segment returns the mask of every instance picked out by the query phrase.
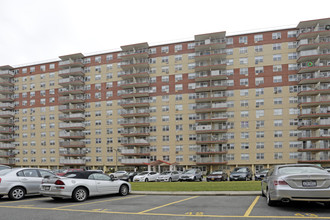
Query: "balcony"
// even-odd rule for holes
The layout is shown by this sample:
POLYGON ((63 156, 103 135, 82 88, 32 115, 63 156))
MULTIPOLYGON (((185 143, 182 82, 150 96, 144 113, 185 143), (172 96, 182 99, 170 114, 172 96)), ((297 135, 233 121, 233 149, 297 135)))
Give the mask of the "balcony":
POLYGON ((7 158, 9 159, 5 158, 0 158, 0 164, 13 166, 14 165, 16 164, 15 159, 13 159, 7 158))
POLYGON ((218 50, 226 48, 226 43, 225 36, 222 37, 224 38, 206 39, 199 39, 199 37, 198 37, 194 39, 198 41, 195 41, 195 51, 213 50, 218 50))
POLYGON ((0 143, 0 150, 11 150, 16 148, 14 144, 10 143, 0 143))
POLYGON ((0 158, 10 158, 15 157, 16 154, 11 152, 0 152, 0 158))
POLYGON ((139 149, 122 149, 121 151, 121 155, 126 156, 150 156, 150 150, 148 149, 141 148, 139 149))
POLYGON ((141 158, 143 159, 122 159, 121 162, 122 164, 127 165, 149 165, 147 164, 151 162, 150 161, 149 159, 145 159, 141 158))
POLYGON ((60 70, 58 75, 61 77, 76 76, 83 76, 85 75, 84 70, 83 68, 79 67, 75 68, 72 68, 68 69, 60 70))
POLYGON ((83 148, 85 147, 85 143, 82 141, 61 141, 59 145, 61 146, 59 147, 68 148, 83 148))
POLYGON ((121 134, 122 136, 129 137, 147 136, 151 135, 150 134, 149 131, 150 133, 149 129, 141 128, 138 129, 132 128, 128 129, 124 129, 124 130, 121 134))
POLYGON ((71 130, 84 130, 85 128, 85 124, 83 123, 60 123, 59 126, 60 129, 71 130))
POLYGON ((148 117, 150 116, 150 112, 149 109, 122 109, 124 110, 120 112, 120 116, 125 117, 123 118, 139 117, 148 117))
POLYGON ((126 146, 150 146, 150 142, 149 144, 148 140, 144 139, 132 138, 130 139, 122 140, 121 145, 126 146))
POLYGON ((322 37, 327 36, 329 35, 329 31, 324 29, 326 28, 324 27, 316 27, 314 28, 308 28, 300 29, 297 38, 297 40, 312 38, 322 37))
POLYGON ((0 127, 0 134, 13 134, 15 132, 13 128, 9 127, 0 127))
POLYGON ((71 85, 84 85, 84 78, 80 76, 75 76, 77 77, 71 77, 67 78, 59 79, 58 84, 62 86, 71 85))
POLYGON ((87 150, 86 149, 78 150, 61 149, 60 149, 60 156, 73 157, 82 157, 86 156, 87 152, 87 150))
POLYGON ((208 133, 206 134, 211 133, 223 133, 227 132, 229 128, 225 125, 214 124, 213 126, 211 125, 198 125, 196 128, 196 133, 199 134, 208 133))
POLYGON ((227 93, 225 92, 205 92, 203 93, 198 93, 197 92, 195 101, 196 103, 209 102, 213 102, 226 101, 227 99, 227 93))
POLYGON ((227 65, 226 62, 227 61, 221 60, 218 61, 206 62, 196 62, 195 70, 198 71, 204 71, 211 70, 209 71, 216 70, 225 70, 227 65))
POLYGON ((66 59, 64 60, 59 62, 59 67, 64 68, 69 68, 69 67, 73 68, 78 67, 82 67, 84 66, 83 59, 73 59, 75 58, 71 59, 67 59, 64 57, 59 57, 62 59, 66 59))
POLYGON ((121 81, 120 87, 123 89, 135 88, 148 87, 149 87, 150 83, 149 79, 147 78, 143 78, 136 80, 130 79, 132 80, 127 80, 121 81))
POLYGON ((302 133, 298 134, 298 141, 302 141, 315 140, 330 140, 330 134, 325 133, 318 131, 312 131, 314 132, 310 132, 302 133))
POLYGON ((218 80, 224 80, 228 79, 226 70, 221 70, 223 71, 217 70, 211 70, 213 71, 208 71, 198 72, 196 77, 195 80, 197 82, 206 81, 208 81, 213 80, 211 81, 218 80))
POLYGON ((130 50, 126 50, 121 53, 122 54, 121 57, 122 60, 131 60, 132 58, 139 59, 145 59, 149 57, 149 49, 147 48, 141 48, 137 49, 133 48, 133 49, 131 48, 130 50))
POLYGON ((330 97, 329 97, 326 95, 321 95, 323 96, 319 96, 313 97, 315 96, 310 96, 306 97, 306 96, 299 97, 298 101, 299 103, 299 107, 307 107, 323 105, 330 105, 330 97))
POLYGON ((65 96, 59 97, 58 101, 60 101, 58 102, 62 104, 73 103, 83 103, 85 102, 85 98, 84 95, 71 95, 69 96, 65 96))
POLYGON ((149 89, 128 89, 130 90, 126 90, 122 92, 119 96, 123 98, 127 98, 140 97, 149 97, 149 89))
POLYGON ((86 163, 85 159, 65 159, 61 158, 60 160, 60 164, 65 165, 85 165, 86 163))
POLYGON ((321 51, 320 51, 316 49, 312 50, 302 51, 298 53, 298 58, 297 62, 300 63, 300 62, 315 61, 318 59, 322 59, 329 60, 330 58, 330 51, 328 49, 324 49, 321 51))
POLYGON ((59 115, 59 120, 64 121, 84 121, 85 119, 85 115, 81 113, 77 113, 75 114, 63 114, 59 115))
POLYGON ((226 90, 228 86, 226 82, 220 81, 213 81, 209 83, 208 82, 198 83, 197 83, 195 88, 195 92, 202 92, 213 91, 217 91, 226 90))
POLYGON ((12 87, 8 87, 0 86, 0 94, 13 94, 14 92, 14 88, 12 87))
POLYGON ((11 142, 15 141, 15 139, 13 135, 1 135, 0 133, 0 142, 11 142))
POLYGON ((14 100, 14 96, 12 95, 0 95, 0 102, 13 102, 14 100))
POLYGON ((149 118, 139 118, 137 119, 126 119, 121 122, 120 125, 124 127, 146 127, 150 126, 150 123, 149 118))
POLYGON ((322 83, 329 83, 330 81, 330 72, 317 72, 315 73, 305 73, 300 75, 300 80, 298 84, 302 85, 303 84, 313 84, 321 82, 322 83))
POLYGON ((0 118, 10 118, 15 116, 15 113, 12 111, 0 111, 0 118))
POLYGON ((60 131, 59 133, 59 137, 65 139, 83 139, 85 138, 85 134, 82 132, 72 132, 60 131))
POLYGON ((200 113, 215 112, 222 112, 227 111, 228 107, 227 108, 227 103, 198 103, 195 110, 196 113, 200 113))
POLYGON ((195 60, 198 61, 202 61, 218 59, 222 59, 226 58, 226 50, 222 49, 217 49, 219 50, 210 50, 200 51, 196 52, 195 56, 195 60))
POLYGON ((0 107, 1 109, 10 110, 14 109, 15 105, 12 103, 0 103, 0 107))
POLYGON ((141 68, 149 68, 149 60, 147 59, 131 59, 133 60, 126 61, 122 61, 121 64, 121 68, 124 70, 128 70, 134 68, 136 69, 141 68))
POLYGON ((201 137, 197 137, 196 143, 199 144, 220 144, 227 143, 227 137, 224 135, 220 136, 222 135, 217 135, 213 136, 209 135, 208 135, 201 137))
POLYGON ((59 106, 59 111, 64 112, 84 112, 85 110, 85 105, 73 104, 69 105, 63 105, 59 106))
POLYGON ((227 153, 227 149, 225 147, 221 147, 215 146, 217 147, 200 147, 196 150, 196 154, 199 155, 214 155, 225 154, 227 153))
POLYGON ((330 60, 323 60, 325 61, 318 62, 312 63, 314 62, 308 62, 300 63, 298 73, 305 73, 321 71, 330 71, 330 60))
POLYGON ((217 116, 210 116, 200 117, 196 119, 196 122, 199 123, 204 123, 219 122, 227 121, 228 120, 228 116, 226 115, 221 115, 217 116))
POLYGON ((298 162, 301 163, 329 163, 330 161, 330 157, 329 152, 325 152, 323 151, 321 152, 302 152, 300 156, 299 157, 298 162))
POLYGON ((10 78, 14 77, 15 73, 11 70, 0 70, 0 78, 10 78))
POLYGON ((121 102, 120 106, 124 108, 141 107, 148 107, 150 106, 149 99, 138 99, 134 100, 126 100, 122 102, 121 102))
POLYGON ((123 79, 141 78, 145 78, 149 77, 149 69, 147 68, 145 69, 137 69, 139 70, 133 69, 135 70, 130 70, 124 71, 124 73, 119 76, 123 79))
POLYGON ((326 37, 322 37, 318 39, 303 39, 299 41, 297 50, 298 52, 306 50, 310 50, 319 48, 321 49, 325 48, 329 48, 330 38, 326 37))
POLYGON ((330 119, 322 119, 320 120, 305 120, 301 121, 298 125, 299 126, 298 129, 301 130, 308 130, 324 128, 330 128, 330 119))
POLYGON ((311 86, 304 86, 300 88, 300 92, 296 95, 301 96, 309 96, 323 94, 330 94, 330 84, 329 84, 322 86, 324 85, 318 86, 317 85, 311 86))
POLYGON ((63 95, 76 94, 84 94, 85 92, 85 88, 82 86, 70 86, 66 88, 59 88, 58 91, 59 95, 63 95))
POLYGON ((5 86, 14 86, 14 81, 12 79, 8 79, 0 78, 0 85, 5 86))

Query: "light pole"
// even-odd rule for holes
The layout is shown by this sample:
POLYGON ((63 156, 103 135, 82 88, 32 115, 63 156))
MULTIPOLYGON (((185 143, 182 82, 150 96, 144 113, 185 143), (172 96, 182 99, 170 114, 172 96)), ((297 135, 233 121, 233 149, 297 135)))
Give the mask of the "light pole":
POLYGON ((120 149, 114 149, 116 155, 115 162, 115 171, 119 170, 118 169, 118 152, 120 152, 120 149))

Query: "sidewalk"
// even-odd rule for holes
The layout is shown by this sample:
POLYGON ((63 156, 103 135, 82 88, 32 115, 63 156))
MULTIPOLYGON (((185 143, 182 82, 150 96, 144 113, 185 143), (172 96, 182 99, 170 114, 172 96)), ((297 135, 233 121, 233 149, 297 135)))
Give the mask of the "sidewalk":
POLYGON ((169 195, 174 196, 178 195, 179 196, 185 195, 190 196, 260 196, 262 192, 258 191, 173 191, 169 192, 165 191, 133 191, 129 194, 136 195, 169 195))

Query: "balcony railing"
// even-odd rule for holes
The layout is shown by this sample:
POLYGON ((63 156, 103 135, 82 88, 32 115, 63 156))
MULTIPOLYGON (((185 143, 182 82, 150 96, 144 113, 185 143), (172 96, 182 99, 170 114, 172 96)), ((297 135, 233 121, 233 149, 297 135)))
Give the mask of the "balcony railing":
POLYGON ((58 80, 59 84, 64 84, 69 83, 67 84, 74 83, 72 84, 79 83, 84 83, 84 78, 80 76, 76 76, 78 77, 72 77, 60 79, 59 78, 59 82, 58 80))
POLYGON ((148 159, 122 159, 121 162, 123 164, 141 164, 148 163, 151 161, 148 159))
POLYGON ((59 134, 60 137, 63 138, 77 138, 75 137, 81 138, 79 137, 84 138, 85 136, 86 135, 82 132, 70 132, 60 131, 59 134))
POLYGON ((0 143, 0 149, 15 149, 15 145, 11 143, 0 143))
POLYGON ((84 159, 62 159, 61 157, 60 162, 60 164, 85 164, 86 162, 86 160, 84 159))
POLYGON ((60 147, 85 147, 85 143, 82 141, 61 141, 60 143, 60 147))
POLYGON ((224 38, 221 38, 217 39, 208 39, 199 41, 195 41, 195 46, 207 45, 211 44, 226 43, 226 40, 224 38))
POLYGON ((59 66, 62 66, 74 64, 79 64, 83 65, 83 59, 78 59, 72 60, 74 59, 70 59, 62 61, 59 62, 59 66))
POLYGON ((83 123, 60 123, 59 126, 60 129, 65 129, 70 128, 72 129, 77 128, 81 129, 85 128, 85 124, 83 123))
POLYGON ((13 71, 9 70, 0 70, 0 77, 5 76, 14 77, 15 73, 13 71))
POLYGON ((0 108, 4 108, 5 109, 9 108, 13 108, 16 106, 12 103, 0 103, 0 108))
POLYGON ((83 118, 84 120, 85 116, 86 115, 79 113, 75 113, 77 114, 60 114, 59 117, 60 120, 66 119, 70 120, 71 119, 83 118))
POLYGON ((61 111, 78 110, 76 111, 80 110, 83 111, 85 109, 85 105, 73 104, 69 105, 63 105, 59 106, 59 110, 61 111))
POLYGON ((16 114, 12 111, 0 111, 0 117, 3 116, 9 116, 12 117, 10 116, 14 117, 15 115, 16 114))
POLYGON ((151 152, 149 151, 151 150, 142 148, 140 149, 122 149, 121 152, 123 154, 148 154, 151 152))

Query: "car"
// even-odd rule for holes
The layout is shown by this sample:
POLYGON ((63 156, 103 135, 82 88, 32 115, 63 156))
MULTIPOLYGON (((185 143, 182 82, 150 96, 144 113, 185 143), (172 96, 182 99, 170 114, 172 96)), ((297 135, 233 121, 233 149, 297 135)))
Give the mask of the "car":
POLYGON ((246 180, 244 181, 252 180, 253 177, 252 172, 249 167, 237 167, 232 171, 231 172, 229 178, 230 181, 241 180, 246 180))
POLYGON ((26 195, 33 194, 38 194, 39 192, 43 177, 48 176, 55 176, 53 173, 48 171, 49 170, 34 168, 15 168, 11 169, 5 169, 0 171, 0 198, 4 196, 4 195, 8 195, 9 198, 13 200, 18 200, 23 199, 26 195))
POLYGON ((265 178, 261 182, 261 190, 262 196, 266 197, 267 205, 272 206, 280 202, 287 203, 291 201, 310 201, 325 202, 328 206, 330 202, 330 176, 328 172, 323 168, 319 166, 311 164, 292 164, 288 165, 277 165, 270 169, 265 178))
POLYGON ((159 176, 158 175, 157 182, 166 182, 179 181, 180 175, 181 174, 177 171, 166 171, 162 172, 159 176))
POLYGON ((133 181, 136 182, 143 182, 156 181, 158 176, 159 176, 159 173, 152 171, 145 171, 140 173, 135 176, 134 175, 133 181))
POLYGON ((200 169, 190 169, 185 171, 181 174, 181 175, 179 179, 179 181, 202 181, 203 178, 202 173, 200 169))
POLYGON ((11 169, 11 167, 4 165, 0 165, 0 171, 6 169, 11 169))
POLYGON ((207 182, 212 181, 227 181, 228 179, 228 174, 223 171, 219 170, 220 171, 215 171, 209 174, 206 178, 206 180, 207 182))
POLYGON ((128 181, 133 182, 134 175, 135 176, 139 173, 135 172, 129 172, 128 176, 129 174, 129 178, 128 181))
POLYGON ((129 173, 125 171, 117 171, 114 173, 109 174, 109 176, 111 176, 115 178, 116 179, 122 180, 125 181, 129 181, 129 173))
POLYGON ((105 174, 93 171, 80 171, 76 172, 69 172, 63 177, 59 176, 55 176, 45 177, 42 181, 39 193, 44 196, 52 197, 55 200, 60 200, 66 198, 71 198, 77 202, 83 202, 89 197, 103 195, 114 194, 118 194, 122 196, 128 195, 131 191, 131 185, 125 181, 117 180, 105 174))
POLYGON ((65 170, 60 171, 62 172, 56 173, 54 173, 58 176, 64 176, 66 173, 76 171, 84 171, 84 169, 67 169, 65 170))
POLYGON ((257 181, 258 180, 262 180, 267 174, 269 170, 270 169, 262 169, 258 171, 255 173, 255 180, 257 181))

